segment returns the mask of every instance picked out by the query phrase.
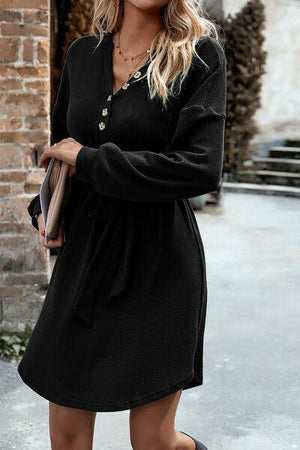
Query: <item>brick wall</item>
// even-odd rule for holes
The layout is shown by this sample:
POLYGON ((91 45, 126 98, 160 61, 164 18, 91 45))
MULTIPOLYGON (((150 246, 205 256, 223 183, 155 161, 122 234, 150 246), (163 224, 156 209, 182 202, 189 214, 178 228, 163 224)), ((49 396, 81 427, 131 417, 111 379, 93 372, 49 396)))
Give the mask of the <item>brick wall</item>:
POLYGON ((47 0, 0 0, 0 140, 1 144, 0 153, 0 270, 0 330, 22 330, 27 322, 32 324, 36 319, 43 301, 50 273, 49 252, 40 246, 38 231, 33 228, 27 209, 28 203, 39 190, 40 184, 44 176, 44 169, 38 168, 37 162, 43 148, 49 144, 50 75, 49 70, 49 4, 47 0))

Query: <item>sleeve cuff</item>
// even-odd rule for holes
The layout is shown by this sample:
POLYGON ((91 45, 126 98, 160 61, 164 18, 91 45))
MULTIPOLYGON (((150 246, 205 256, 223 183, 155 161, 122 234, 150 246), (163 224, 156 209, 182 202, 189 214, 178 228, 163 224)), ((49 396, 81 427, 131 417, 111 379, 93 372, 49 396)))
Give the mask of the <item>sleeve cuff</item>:
POLYGON ((75 165, 75 173, 78 178, 84 182, 91 184, 95 184, 93 177, 93 169, 96 163, 96 159, 99 149, 83 146, 79 151, 76 158, 75 165))
POLYGON ((38 223, 35 217, 35 215, 42 212, 39 198, 38 196, 37 199, 28 207, 28 211, 31 216, 32 220, 32 226, 38 230, 39 230, 38 223))

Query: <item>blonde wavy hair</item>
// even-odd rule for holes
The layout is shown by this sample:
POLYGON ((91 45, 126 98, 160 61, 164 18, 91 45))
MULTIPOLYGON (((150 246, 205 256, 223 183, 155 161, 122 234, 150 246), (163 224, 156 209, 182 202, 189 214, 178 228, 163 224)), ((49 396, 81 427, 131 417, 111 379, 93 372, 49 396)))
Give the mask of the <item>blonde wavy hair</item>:
MULTIPOLYGON (((162 100, 164 108, 166 106, 169 95, 176 96, 175 92, 176 84, 178 87, 177 95, 180 92, 183 81, 186 77, 193 62, 194 55, 206 65, 196 50, 197 41, 203 36, 208 35, 219 41, 218 30, 218 25, 204 16, 201 0, 169 0, 167 4, 163 6, 163 25, 152 41, 149 57, 149 65, 146 74, 142 77, 133 81, 137 82, 147 76, 150 100, 157 96, 162 100)), ((95 0, 92 21, 92 32, 98 36, 99 34, 99 42, 96 48, 100 45, 105 34, 111 32, 117 32, 122 26, 124 7, 123 0, 116 1, 112 0, 95 0)))

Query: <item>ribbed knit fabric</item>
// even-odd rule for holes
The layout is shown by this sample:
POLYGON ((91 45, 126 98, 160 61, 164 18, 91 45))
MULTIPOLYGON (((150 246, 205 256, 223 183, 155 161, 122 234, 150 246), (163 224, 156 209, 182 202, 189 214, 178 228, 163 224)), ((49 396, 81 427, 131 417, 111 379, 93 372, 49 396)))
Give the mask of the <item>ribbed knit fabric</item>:
MULTIPOLYGON (((70 136, 82 145, 77 156, 72 184, 72 197, 64 216, 66 241, 59 251, 40 315, 18 368, 19 373, 25 383, 46 399, 62 405, 95 411, 116 411, 132 408, 165 396, 181 388, 188 389, 203 384, 203 346, 207 299, 206 262, 200 231, 189 198, 213 191, 218 187, 221 177, 223 159, 226 99, 226 61, 222 47, 210 37, 202 37, 195 47, 203 62, 195 58, 178 96, 171 97, 166 110, 158 97, 150 101, 146 75, 149 65, 145 64, 117 92, 113 93, 112 59, 113 45, 112 34, 107 34, 97 48, 98 38, 92 35, 75 39, 69 47, 51 120, 51 144, 70 136)), ((40 211, 39 195, 27 205, 30 216, 40 211)), ((32 219, 33 226, 38 229, 36 221, 32 219)))

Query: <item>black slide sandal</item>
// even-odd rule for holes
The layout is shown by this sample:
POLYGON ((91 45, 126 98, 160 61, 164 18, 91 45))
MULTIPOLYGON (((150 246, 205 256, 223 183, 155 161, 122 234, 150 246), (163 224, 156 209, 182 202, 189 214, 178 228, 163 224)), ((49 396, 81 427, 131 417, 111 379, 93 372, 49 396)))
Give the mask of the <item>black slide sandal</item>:
POLYGON ((188 436, 191 437, 194 441, 196 445, 196 446, 195 450, 208 450, 202 443, 194 438, 188 434, 182 431, 179 432, 183 433, 188 436))

